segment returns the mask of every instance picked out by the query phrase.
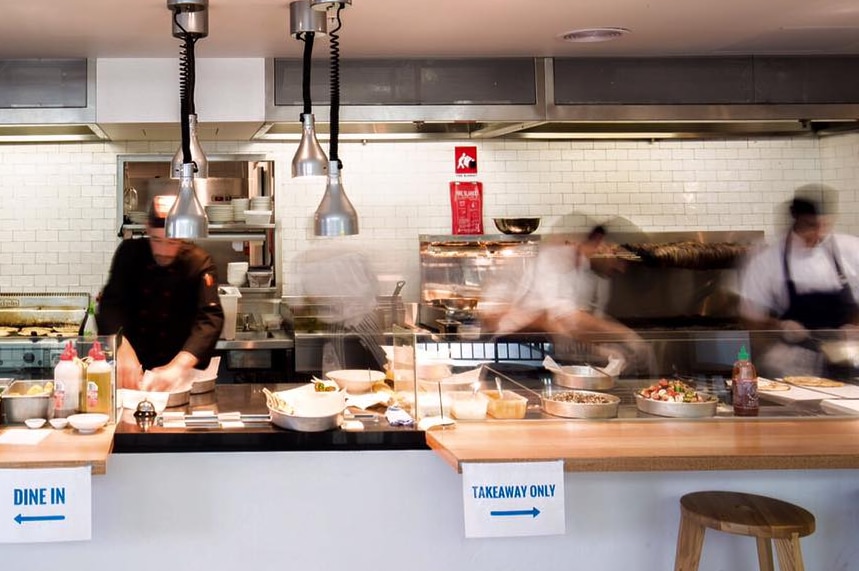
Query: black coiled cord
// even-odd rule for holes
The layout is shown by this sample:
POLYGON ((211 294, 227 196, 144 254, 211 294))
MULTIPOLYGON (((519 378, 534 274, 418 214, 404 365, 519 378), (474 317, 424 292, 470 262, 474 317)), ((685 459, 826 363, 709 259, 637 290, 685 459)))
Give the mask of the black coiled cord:
MULTIPOLYGON (((180 48, 180 101, 181 131, 183 163, 193 163, 190 145, 190 133, 189 116, 195 113, 195 107, 194 100, 196 71, 195 66, 195 44, 199 38, 185 30, 178 21, 178 11, 174 16, 174 23, 182 32, 182 38, 183 42, 180 48)), ((194 171, 198 170, 195 164, 194 171)))
POLYGON ((298 35, 298 39, 304 42, 303 67, 302 79, 303 113, 299 120, 303 122, 304 115, 312 113, 311 94, 311 76, 312 54, 315 32, 305 32, 298 35))
POLYGON ((339 59, 340 53, 338 33, 342 26, 340 14, 344 6, 344 3, 339 3, 335 12, 334 18, 336 25, 333 29, 329 31, 330 47, 330 128, 329 151, 329 161, 336 161, 339 168, 342 168, 342 164, 339 159, 338 148, 339 126, 340 86, 340 74, 339 59))

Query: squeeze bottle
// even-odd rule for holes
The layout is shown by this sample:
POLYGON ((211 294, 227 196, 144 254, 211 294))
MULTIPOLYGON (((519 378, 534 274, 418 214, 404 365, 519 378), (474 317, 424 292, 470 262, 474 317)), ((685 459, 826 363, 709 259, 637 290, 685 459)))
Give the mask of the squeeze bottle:
POLYGON ((734 364, 732 374, 732 389, 733 411, 735 416, 757 416, 759 412, 757 373, 755 368, 749 359, 749 354, 743 345, 738 353, 737 360, 734 364))
POLYGON ((113 368, 107 361, 100 343, 96 340, 88 353, 91 360, 86 369, 86 381, 83 396, 85 400, 84 405, 85 413, 103 413, 110 414, 112 400, 112 386, 113 368))
POLYGON ((76 361, 77 353, 71 341, 68 341, 54 369, 54 417, 63 418, 81 411, 80 403, 81 389, 83 377, 83 370, 78 361, 76 361))

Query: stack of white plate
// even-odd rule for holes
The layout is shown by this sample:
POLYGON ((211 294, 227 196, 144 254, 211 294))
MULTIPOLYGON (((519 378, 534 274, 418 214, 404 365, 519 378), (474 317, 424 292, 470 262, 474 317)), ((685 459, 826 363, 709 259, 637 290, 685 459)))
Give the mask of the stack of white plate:
POLYGON ((250 210, 254 210, 271 211, 272 201, 270 196, 259 196, 257 197, 252 197, 250 200, 250 210))
POLYGON ((233 220, 237 222, 244 222, 245 218, 244 211, 249 209, 249 198, 233 198, 230 203, 232 207, 233 211, 233 220))
POLYGON ((233 221, 233 207, 227 203, 222 203, 218 204, 211 204, 206 206, 206 212, 210 223, 227 223, 233 221))

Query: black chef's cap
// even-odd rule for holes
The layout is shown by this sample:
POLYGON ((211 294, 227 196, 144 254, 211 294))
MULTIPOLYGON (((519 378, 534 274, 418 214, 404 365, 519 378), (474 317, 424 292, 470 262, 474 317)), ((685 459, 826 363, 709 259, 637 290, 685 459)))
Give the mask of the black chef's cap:
POLYGON ((820 211, 819 207, 815 201, 803 198, 795 198, 791 201, 790 208, 790 214, 795 219, 801 216, 817 216, 820 211))

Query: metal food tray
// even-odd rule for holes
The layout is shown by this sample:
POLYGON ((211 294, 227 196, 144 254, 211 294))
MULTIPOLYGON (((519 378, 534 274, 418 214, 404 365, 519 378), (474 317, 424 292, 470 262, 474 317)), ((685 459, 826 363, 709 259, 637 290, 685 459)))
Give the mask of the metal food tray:
POLYGON ((549 369, 552 371, 554 383, 562 387, 574 389, 593 390, 608 390, 615 386, 616 377, 612 376, 607 373, 602 373, 590 366, 562 366, 561 369, 549 369))
POLYGON ((576 418, 599 419, 613 418, 617 416, 620 400, 619 396, 590 391, 578 391, 571 391, 572 392, 590 395, 598 395, 607 399, 611 402, 605 403, 580 403, 561 401, 546 397, 541 397, 542 405, 545 412, 552 415, 567 418, 576 418))
POLYGON ((642 396, 636 392, 635 397, 637 408, 642 412, 658 416, 678 418, 702 418, 715 416, 718 403, 718 398, 712 395, 708 401, 697 403, 674 402, 653 400, 642 396))

